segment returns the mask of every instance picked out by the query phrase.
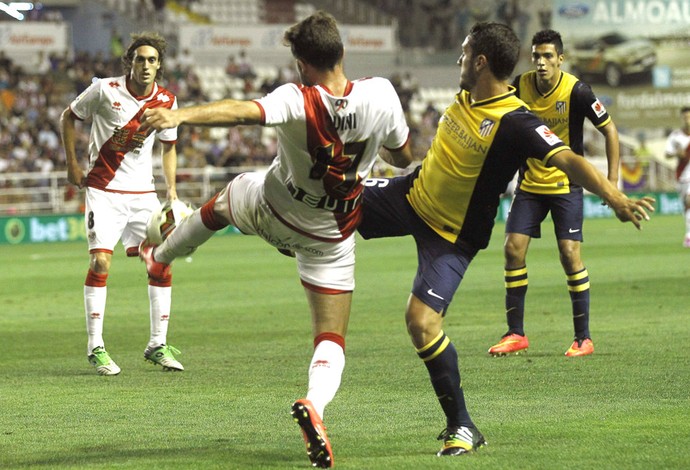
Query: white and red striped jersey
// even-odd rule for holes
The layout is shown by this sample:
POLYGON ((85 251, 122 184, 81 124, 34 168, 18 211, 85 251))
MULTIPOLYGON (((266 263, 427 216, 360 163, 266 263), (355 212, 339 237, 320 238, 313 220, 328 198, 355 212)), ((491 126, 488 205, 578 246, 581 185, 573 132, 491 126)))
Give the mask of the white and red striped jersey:
POLYGON ((97 79, 69 105, 72 113, 81 121, 92 117, 92 123, 89 144, 89 171, 87 177, 86 186, 103 190, 134 193, 149 192, 155 190, 152 169, 152 151, 155 137, 163 142, 175 143, 177 139, 177 128, 169 129, 158 132, 137 132, 143 112, 148 108, 164 107, 170 109, 177 109, 176 97, 168 90, 155 84, 149 96, 135 96, 127 86, 128 80, 127 76, 97 79))
POLYGON ((264 97, 256 100, 262 110, 263 125, 277 128, 278 152, 266 175, 264 190, 265 198, 278 218, 293 229, 312 238, 330 241, 342 240, 352 234, 361 220, 361 208, 362 182, 369 174, 381 147, 395 150, 404 146, 409 137, 409 131, 398 95, 389 81, 383 78, 367 78, 349 82, 344 96, 335 96, 322 86, 283 85, 264 97))
POLYGON ((684 155, 684 158, 679 159, 676 170, 676 178, 682 183, 690 183, 690 135, 686 133, 683 129, 676 129, 671 132, 667 138, 665 150, 665 154, 676 156, 684 155))

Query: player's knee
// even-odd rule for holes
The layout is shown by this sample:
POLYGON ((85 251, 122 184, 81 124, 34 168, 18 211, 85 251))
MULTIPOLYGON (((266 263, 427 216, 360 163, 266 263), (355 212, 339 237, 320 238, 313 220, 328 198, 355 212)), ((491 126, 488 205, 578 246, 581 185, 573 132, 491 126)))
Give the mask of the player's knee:
POLYGON ((108 273, 111 263, 111 257, 104 253, 95 253, 91 255, 90 265, 90 269, 96 273, 103 274, 108 273))
POLYGON ((582 263, 580 257, 580 251, 576 247, 570 246, 561 247, 560 252, 560 257, 561 263, 564 268, 566 272, 574 272, 580 269, 582 263))
POLYGON ((504 253, 506 262, 506 266, 524 266, 526 257, 526 247, 521 244, 518 244, 509 239, 507 239, 504 245, 504 253))

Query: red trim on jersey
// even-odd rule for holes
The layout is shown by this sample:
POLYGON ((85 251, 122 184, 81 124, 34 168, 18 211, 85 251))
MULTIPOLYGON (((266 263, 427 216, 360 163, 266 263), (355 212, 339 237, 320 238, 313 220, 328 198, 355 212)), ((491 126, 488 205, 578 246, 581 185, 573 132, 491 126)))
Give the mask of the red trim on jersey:
MULTIPOLYGON (((344 200, 358 199, 363 189, 359 176, 355 176, 356 180, 346 183, 346 177, 352 166, 359 163, 345 154, 344 145, 317 88, 313 87, 302 87, 306 119, 307 148, 314 164, 311 177, 315 179, 320 178, 327 194, 332 197, 344 200)), ((363 211, 359 208, 347 213, 334 213, 334 217, 344 238, 354 232, 361 221, 363 211)), ((349 81, 346 90, 348 94, 352 88, 353 84, 349 81)))
POLYGON ((330 341, 339 345, 345 351, 345 339, 341 335, 334 333, 330 332, 326 332, 318 335, 314 340, 314 348, 318 347, 318 344, 324 341, 330 341))
POLYGON ((134 246, 136 247, 130 247, 126 248, 126 256, 129 257, 138 257, 139 255, 139 250, 138 246, 134 246))
POLYGON ((259 102, 255 101, 253 102, 256 103, 260 110, 261 117, 260 120, 260 125, 264 126, 266 122, 266 115, 264 107, 259 102))
POLYGON ((96 287, 106 287, 106 282, 108 277, 108 273, 100 274, 102 273, 97 273, 89 269, 86 278, 85 282, 85 286, 96 287))
POLYGON ((137 144, 144 141, 152 130, 144 131, 138 131, 142 115, 146 109, 159 107, 171 109, 175 101, 174 95, 163 87, 154 87, 148 97, 144 98, 148 100, 131 119, 103 144, 91 170, 87 176, 86 186, 102 190, 105 190, 123 161, 127 153, 137 148, 137 144), (165 101, 155 98, 151 98, 154 94, 167 96, 169 100, 165 101))
POLYGON ((124 194, 144 194, 157 192, 155 190, 141 191, 131 191, 119 190, 89 186, 95 189, 111 193, 124 194))
POLYGON ((321 294, 330 295, 335 295, 352 292, 351 290, 343 290, 323 287, 314 285, 303 280, 300 281, 303 286, 311 291, 321 294))
POLYGON ((156 83, 152 84, 151 90, 148 95, 144 95, 140 96, 135 94, 130 84, 131 80, 128 74, 125 78, 127 91, 136 99, 139 101, 150 99, 153 94, 157 91, 158 87, 156 83))

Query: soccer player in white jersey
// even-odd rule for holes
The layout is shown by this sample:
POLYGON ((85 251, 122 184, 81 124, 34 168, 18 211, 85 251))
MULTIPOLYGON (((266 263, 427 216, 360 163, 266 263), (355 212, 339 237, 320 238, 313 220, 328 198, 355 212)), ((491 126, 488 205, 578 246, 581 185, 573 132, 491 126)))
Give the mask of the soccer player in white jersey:
POLYGON ((399 99, 391 83, 382 77, 349 81, 343 71, 343 45, 334 17, 320 10, 288 29, 284 35, 284 44, 290 47, 302 85, 286 84, 262 98, 251 101, 226 100, 177 110, 154 109, 145 111, 142 128, 161 130, 184 124, 222 126, 249 124, 275 127, 278 138, 278 153, 266 175, 246 173, 237 177, 192 215, 181 222, 164 243, 157 247, 142 245, 140 252, 151 277, 165 276, 173 259, 204 243, 218 230, 232 224, 243 233, 258 235, 283 252, 293 252, 311 311, 315 351, 310 364, 307 396, 292 403, 292 414, 301 428, 312 466, 327 468, 333 465, 332 451, 322 420, 326 405, 333 399, 340 384, 345 361, 345 339, 354 287, 355 231, 361 219, 361 198, 364 180, 369 173, 381 147, 388 149, 386 160, 403 169, 413 160, 408 143, 409 131, 399 99))
POLYGON ((684 107, 681 109, 682 127, 674 130, 667 137, 665 152, 666 157, 677 159, 676 175, 678 182, 679 195, 684 207, 685 229, 685 235, 683 243, 683 247, 690 248, 690 141, 690 107, 684 107))
MULTIPOLYGON (((154 32, 132 35, 132 41, 122 58, 125 76, 97 79, 65 109, 61 117, 61 133, 66 156, 69 182, 86 190, 85 222, 90 258, 89 268, 84 287, 84 299, 88 339, 87 350, 88 359, 100 375, 117 375, 121 370, 105 349, 103 328, 107 291, 106 285, 115 246, 120 239, 128 256, 138 256, 138 248, 146 233, 146 225, 151 213, 161 207, 154 186, 152 170, 152 154, 155 138, 162 142, 162 159, 168 199, 177 199, 175 180, 177 161, 176 148, 177 128, 157 132, 146 132, 139 129, 141 117, 145 110, 154 108, 177 109, 176 96, 155 82, 161 76, 166 47, 165 39, 154 32), (92 122, 89 143, 89 167, 87 173, 81 168, 77 155, 75 132, 76 122, 91 118, 92 122)), ((148 289, 150 308, 150 339, 144 353, 145 359, 162 366, 164 370, 184 370, 172 353, 180 353, 166 342, 171 305, 171 277, 169 273, 165 277, 149 278, 148 289)))

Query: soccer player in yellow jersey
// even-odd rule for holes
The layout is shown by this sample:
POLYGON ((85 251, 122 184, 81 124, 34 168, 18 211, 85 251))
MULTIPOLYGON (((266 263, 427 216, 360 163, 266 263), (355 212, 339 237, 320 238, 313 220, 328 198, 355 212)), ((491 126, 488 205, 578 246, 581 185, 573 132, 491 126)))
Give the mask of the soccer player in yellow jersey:
POLYGON ((417 243, 418 267, 405 313, 405 321, 416 352, 427 368, 431 382, 446 418, 446 425, 438 439, 444 441, 438 456, 460 456, 481 447, 486 441, 469 416, 462 387, 456 349, 443 329, 443 320, 449 305, 471 261, 477 252, 488 245, 501 195, 517 170, 529 157, 538 159, 546 167, 554 166, 565 172, 569 178, 601 197, 614 210, 620 221, 630 221, 639 228, 641 219, 648 219, 647 211, 653 211, 653 198, 629 199, 583 158, 574 152, 515 96, 515 90, 507 83, 518 60, 520 43, 514 32, 506 25, 495 23, 477 23, 464 40, 458 64, 460 68, 460 91, 440 119, 435 137, 420 167, 409 175, 395 178, 369 180, 364 190, 363 219, 358 230, 365 239, 412 235, 417 243))
MULTIPOLYGON (((498 343, 489 349, 489 353, 496 356, 523 352, 530 345, 524 331, 524 311, 528 280, 526 257, 531 238, 541 238, 541 224, 550 211, 553 222, 562 266, 565 272, 567 285, 571 300, 574 329, 574 341, 564 355, 571 357, 593 354, 594 348, 589 329, 590 297, 590 284, 588 272, 581 259, 580 245, 583 240, 583 189, 558 168, 546 166, 537 158, 530 158, 520 170, 515 193, 507 221, 504 249, 505 259, 506 314, 508 330, 498 343)), ((532 37, 532 59, 535 69, 516 77, 513 82, 518 96, 576 153, 583 154, 583 125, 585 117, 604 135, 608 169, 608 180, 616 186, 618 180, 619 158, 619 142, 616 127, 605 108, 589 87, 574 76, 561 70, 564 58, 562 38, 558 32, 544 29, 532 37)))

